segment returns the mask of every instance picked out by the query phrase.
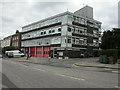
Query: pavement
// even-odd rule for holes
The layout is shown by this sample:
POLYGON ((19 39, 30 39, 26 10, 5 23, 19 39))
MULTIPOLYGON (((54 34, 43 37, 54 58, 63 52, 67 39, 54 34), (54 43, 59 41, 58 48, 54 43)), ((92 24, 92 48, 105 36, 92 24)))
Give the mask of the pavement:
POLYGON ((78 58, 64 59, 56 59, 50 58, 36 57, 32 57, 27 60, 26 61, 26 57, 21 57, 23 58, 3 58, 6 60, 11 60, 21 62, 33 63, 38 64, 47 65, 58 66, 71 68, 69 67, 85 67, 98 68, 102 68, 115 69, 119 70, 120 68, 118 63, 114 64, 103 64, 99 62, 99 58, 98 57, 92 58, 78 58))
POLYGON ((75 66, 88 67, 99 68, 103 68, 114 69, 118 69, 119 71, 120 68, 118 63, 114 64, 103 64, 99 62, 99 58, 86 58, 88 59, 81 60, 81 61, 74 64, 75 66))

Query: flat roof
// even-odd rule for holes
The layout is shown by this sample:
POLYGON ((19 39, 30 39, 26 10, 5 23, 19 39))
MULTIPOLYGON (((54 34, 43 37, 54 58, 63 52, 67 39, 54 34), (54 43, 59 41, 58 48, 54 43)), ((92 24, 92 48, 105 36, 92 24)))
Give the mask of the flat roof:
POLYGON ((89 20, 97 22, 101 24, 101 22, 94 19, 90 19, 85 17, 80 16, 68 11, 61 13, 47 18, 37 21, 27 25, 23 26, 22 28, 35 24, 42 22, 41 23, 48 20, 58 17, 66 15, 71 15, 83 18, 89 20))

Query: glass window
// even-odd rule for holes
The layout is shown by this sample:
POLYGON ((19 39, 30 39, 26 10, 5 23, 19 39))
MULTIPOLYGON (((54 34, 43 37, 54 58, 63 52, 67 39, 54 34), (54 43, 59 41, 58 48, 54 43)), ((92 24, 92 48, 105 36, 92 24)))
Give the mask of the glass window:
POLYGON ((71 32, 71 28, 69 27, 68 26, 68 31, 71 32))
POLYGON ((76 38, 75 43, 78 44, 79 44, 79 40, 80 39, 76 38))
POLYGON ((72 43, 75 44, 75 38, 72 38, 72 43))
POLYGON ((68 38, 67 41, 67 43, 71 43, 71 38, 68 38))
POLYGON ((81 24, 84 24, 84 19, 81 18, 80 21, 81 24))
POLYGON ((43 35, 43 32, 41 32, 41 35, 43 35))
POLYGON ((48 32, 51 33, 51 30, 48 32))
POLYGON ((76 17, 76 21, 79 22, 79 17, 76 17))
POLYGON ((56 30, 52 30, 52 33, 56 32, 54 31, 56 30))
POLYGON ((27 37, 30 37, 30 35, 27 35, 27 37))
POLYGON ((44 34, 46 34, 46 31, 44 31, 44 34))
POLYGON ((75 33, 78 33, 79 31, 77 27, 75 27, 75 33))
POLYGON ((69 14, 68 16, 68 20, 71 21, 72 21, 72 18, 69 14))
POLYGON ((61 28, 58 28, 58 32, 61 32, 61 28))
POLYGON ((82 33, 81 29, 80 32, 81 33, 82 33))
POLYGON ((74 15, 73 17, 73 21, 76 21, 76 17, 74 15))
POLYGON ((82 44, 82 40, 79 40, 79 43, 82 44))

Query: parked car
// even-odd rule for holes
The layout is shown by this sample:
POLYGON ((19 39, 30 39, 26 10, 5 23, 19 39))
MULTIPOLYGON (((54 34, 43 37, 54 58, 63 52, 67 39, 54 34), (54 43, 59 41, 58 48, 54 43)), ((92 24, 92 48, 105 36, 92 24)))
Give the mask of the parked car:
POLYGON ((3 58, 2 54, 0 54, 0 58, 3 58))
POLYGON ((25 55, 23 53, 18 50, 13 50, 11 51, 7 51, 5 52, 6 56, 11 57, 23 57, 25 55))
POLYGON ((84 54, 80 54, 80 58, 81 56, 82 58, 86 56, 84 54))

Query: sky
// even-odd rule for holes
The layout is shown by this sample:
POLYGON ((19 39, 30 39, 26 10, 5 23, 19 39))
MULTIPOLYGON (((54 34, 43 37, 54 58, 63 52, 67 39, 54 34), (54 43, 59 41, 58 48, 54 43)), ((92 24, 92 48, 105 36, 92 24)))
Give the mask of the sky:
POLYGON ((110 30, 113 28, 119 27, 118 26, 118 1, 120 0, 0 0, 0 39, 4 39, 3 38, 13 34, 15 34, 16 30, 22 31, 22 26, 24 26, 31 23, 38 21, 42 19, 56 15, 60 13, 66 12, 67 10, 74 13, 77 9, 78 10, 83 7, 87 5, 93 7, 93 15, 94 19, 99 21, 102 22, 102 31, 109 30, 110 30))

